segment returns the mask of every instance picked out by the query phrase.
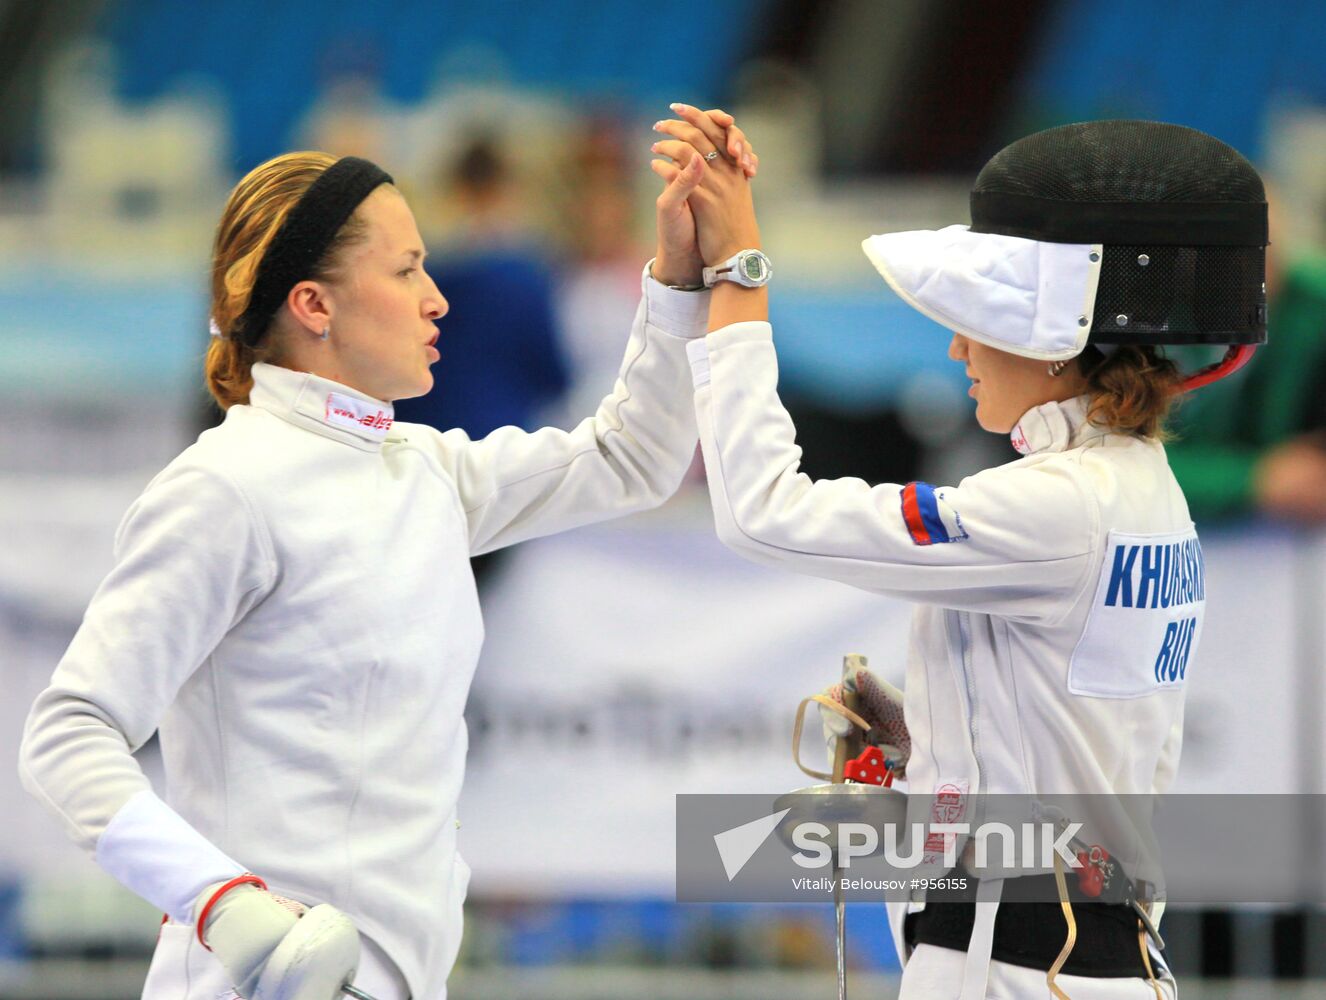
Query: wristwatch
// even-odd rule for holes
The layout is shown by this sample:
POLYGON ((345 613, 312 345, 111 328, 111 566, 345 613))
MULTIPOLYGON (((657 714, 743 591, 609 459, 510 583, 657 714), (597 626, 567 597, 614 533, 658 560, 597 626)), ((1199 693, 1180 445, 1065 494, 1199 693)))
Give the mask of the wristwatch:
POLYGON ((772 276, 772 267, 770 259, 759 249, 745 249, 738 252, 722 264, 715 267, 705 267, 702 273, 705 287, 712 288, 718 281, 732 281, 745 287, 753 288, 760 287, 768 283, 772 276))

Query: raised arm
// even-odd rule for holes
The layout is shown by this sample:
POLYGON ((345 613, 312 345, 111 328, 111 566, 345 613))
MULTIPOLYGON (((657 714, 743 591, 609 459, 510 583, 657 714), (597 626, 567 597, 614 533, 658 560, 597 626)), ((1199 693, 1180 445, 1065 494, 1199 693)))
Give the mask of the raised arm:
POLYGON ((697 437, 690 399, 686 343, 704 334, 708 294, 671 290, 645 273, 642 278, 643 291, 614 390, 602 400, 595 413, 569 431, 548 427, 532 432, 505 426, 474 442, 460 429, 440 434, 425 428, 423 442, 456 485, 459 500, 467 520, 471 551, 476 554, 555 532, 657 506, 675 491, 694 455, 697 437))
MULTIPOLYGON (((656 506, 675 492, 693 458, 697 437, 691 401, 686 343, 705 334, 711 295, 700 286, 702 260, 689 200, 709 170, 702 158, 659 172, 666 184, 655 205, 659 251, 642 278, 642 296, 616 384, 594 414, 569 432, 547 427, 531 434, 508 426, 476 442, 456 430, 427 439, 456 484, 469 526, 471 550, 477 554, 534 537, 656 506)), ((734 149, 745 140, 728 115, 718 111, 703 114, 734 149)), ((748 158, 754 171, 754 153, 745 147, 733 162, 748 158)))
POLYGON ((1067 608, 1066 599, 1088 583, 1098 545, 1095 507, 1076 470, 1068 464, 1024 463, 988 470, 954 487, 933 487, 924 483, 870 485, 859 479, 813 480, 800 471, 801 449, 795 444, 795 429, 777 394, 777 366, 769 323, 735 323, 696 342, 692 350, 697 414, 717 532, 726 545, 753 560, 949 608, 994 612, 1041 622, 1067 608))
MULTIPOLYGON (((857 478, 814 482, 801 471, 793 424, 777 395, 777 368, 764 288, 748 288, 726 281, 713 290, 708 336, 689 345, 699 431, 718 534, 727 546, 754 560, 950 608, 993 611, 1040 620, 1065 610, 1064 598, 1087 584, 1097 541, 1094 504, 1074 469, 1031 462, 990 471, 966 480, 960 487, 934 488, 925 483, 869 485, 857 478)), ((690 201, 697 220, 699 245, 708 265, 727 259, 735 251, 760 246, 749 182, 740 169, 718 157, 690 201)), ((701 121, 688 118, 659 149, 678 162, 707 151, 714 141, 701 121)))

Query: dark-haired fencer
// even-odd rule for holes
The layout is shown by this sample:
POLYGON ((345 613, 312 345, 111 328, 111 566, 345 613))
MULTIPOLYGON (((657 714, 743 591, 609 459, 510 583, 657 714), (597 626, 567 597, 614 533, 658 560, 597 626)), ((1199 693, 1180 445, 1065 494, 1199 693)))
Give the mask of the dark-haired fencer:
MULTIPOLYGON (((1014 142, 984 166, 971 193, 971 225, 873 236, 863 242, 868 259, 906 302, 952 332, 947 355, 965 369, 980 427, 1008 437, 1021 458, 947 486, 919 482, 871 485, 855 479, 813 481, 801 472, 794 427, 777 394, 777 365, 766 305, 771 264, 762 252, 748 177, 718 159, 689 198, 713 290, 708 336, 689 345, 699 429, 718 534, 729 547, 753 560, 916 602, 903 698, 910 745, 906 771, 912 801, 942 801, 949 822, 963 816, 976 795, 1151 794, 1170 786, 1180 751, 1186 682, 1196 669, 1206 598, 1201 545, 1162 445, 1163 419, 1178 395, 1237 369, 1265 338, 1264 249, 1268 241, 1263 185, 1248 161, 1222 142, 1190 129, 1153 122, 1101 121, 1055 128, 1014 142), (1228 344, 1224 362, 1186 376, 1163 356, 1163 344, 1228 344)), ((1070 996, 1077 1000, 1174 996, 1175 983, 1133 909, 1063 894, 1044 905, 998 905, 1004 878, 972 877, 970 894, 890 906, 906 999, 1070 996)), ((719 132, 689 108, 656 148, 672 160, 656 168, 669 178, 723 141, 719 132)))

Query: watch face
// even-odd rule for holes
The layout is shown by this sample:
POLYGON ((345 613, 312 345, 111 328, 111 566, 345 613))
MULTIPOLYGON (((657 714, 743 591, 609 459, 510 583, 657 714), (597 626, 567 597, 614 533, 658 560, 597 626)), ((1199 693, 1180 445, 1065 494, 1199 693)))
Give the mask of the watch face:
POLYGON ((765 270, 764 262, 762 258, 754 254, 746 256, 742 261, 741 265, 747 278, 753 281, 758 281, 763 278, 765 270))

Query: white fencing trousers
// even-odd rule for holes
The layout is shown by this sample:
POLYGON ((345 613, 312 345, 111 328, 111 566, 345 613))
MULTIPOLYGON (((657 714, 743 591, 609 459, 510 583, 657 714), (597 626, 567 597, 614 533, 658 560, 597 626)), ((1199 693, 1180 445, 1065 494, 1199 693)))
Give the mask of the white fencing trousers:
MULTIPOLYGON (((194 926, 169 921, 163 925, 142 994, 142 1000, 232 1000, 237 996, 220 962, 198 942, 194 926)), ((375 943, 361 934, 361 960, 354 984, 377 1000, 412 1000, 405 981, 395 966, 375 943)), ((445 993, 426 1000, 445 1000, 445 993)))
MULTIPOLYGON (((913 951, 904 968, 898 1000, 957 1000, 961 996, 967 957, 965 952, 921 943, 913 951)), ((1049 1000, 1052 996, 1047 985, 1045 972, 997 961, 990 961, 985 995, 986 1000, 1049 1000)), ((1055 984, 1072 1000, 1155 1000, 1155 993, 1148 981, 1141 978, 1098 978, 1059 974, 1055 984)), ((1165 978, 1158 980, 1164 1000, 1177 1000, 1177 987, 1172 977, 1164 973, 1165 978)))

